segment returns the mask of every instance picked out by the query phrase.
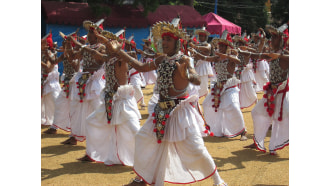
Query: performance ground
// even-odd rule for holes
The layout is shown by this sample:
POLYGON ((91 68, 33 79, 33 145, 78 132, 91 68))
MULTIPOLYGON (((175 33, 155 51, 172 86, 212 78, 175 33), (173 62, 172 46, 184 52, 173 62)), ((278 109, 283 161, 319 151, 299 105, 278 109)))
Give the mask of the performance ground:
MULTIPOLYGON (((268 132, 265 142, 267 149, 267 154, 253 149, 246 149, 242 147, 253 143, 253 123, 251 115, 251 111, 254 106, 242 110, 246 127, 248 131, 247 135, 248 141, 240 141, 240 136, 231 139, 214 137, 208 137, 204 138, 205 145, 216 163, 220 176, 231 186, 270 186, 289 185, 289 147, 279 150, 276 156, 269 155, 268 147, 271 131, 268 132)), ((87 163, 76 160, 85 155, 85 142, 79 142, 74 146, 59 144, 68 138, 69 133, 64 131, 58 130, 57 134, 42 134, 48 127, 41 127, 41 185, 68 186, 72 185, 89 186, 119 186, 129 183, 131 179, 136 176, 131 167, 118 165, 112 166, 106 166, 101 163, 87 163)), ((143 90, 145 97, 146 104, 152 96, 153 86, 149 85, 143 90)), ((213 179, 209 178, 200 182, 186 185, 199 186, 209 186, 213 185, 213 179)), ((148 116, 147 109, 145 110, 140 110, 142 116, 141 125, 143 125, 148 116)), ((167 186, 175 185, 173 184, 164 183, 167 186)), ((260 92, 258 99, 263 98, 260 92)), ((202 97, 200 104, 204 99, 202 97)))

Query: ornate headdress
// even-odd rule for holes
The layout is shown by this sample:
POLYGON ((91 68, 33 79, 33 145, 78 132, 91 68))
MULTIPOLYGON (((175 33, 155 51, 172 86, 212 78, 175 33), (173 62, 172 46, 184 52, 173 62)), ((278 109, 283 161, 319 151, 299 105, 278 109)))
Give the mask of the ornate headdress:
MULTIPOLYGON (((62 40, 66 40, 68 38, 66 37, 73 36, 77 41, 77 34, 79 30, 79 29, 78 27, 76 31, 71 33, 67 35, 66 35, 60 31, 59 30, 59 35, 64 39, 62 40)), ((71 46, 73 47, 76 45, 72 42, 71 41, 71 46)))
POLYGON ((228 31, 226 30, 224 30, 222 34, 221 38, 213 38, 212 41, 213 45, 216 46, 220 44, 223 44, 228 46, 232 48, 234 48, 232 43, 231 42, 227 40, 228 31))
POLYGON ((83 22, 83 27, 87 30, 91 30, 95 29, 100 33, 102 32, 103 28, 102 24, 104 21, 104 19, 103 19, 99 20, 99 21, 95 23, 91 21, 87 20, 83 22))
MULTIPOLYGON (((174 25, 168 22, 157 22, 157 23, 153 25, 152 30, 153 37, 154 39, 154 43, 158 51, 161 50, 162 45, 161 44, 162 38, 165 36, 169 36, 173 38, 179 42, 180 45, 180 43, 179 39, 183 39, 185 38, 185 34, 182 29, 180 29, 174 25)), ((180 47, 177 47, 177 49, 178 51, 180 47)))
POLYGON ((236 35, 233 37, 233 41, 236 43, 240 42, 244 44, 245 46, 247 43, 246 39, 245 41, 246 33, 244 32, 240 38, 238 35, 236 35))
POLYGON ((211 35, 210 34, 206 29, 204 26, 200 29, 195 30, 195 35, 199 35, 202 34, 207 36, 211 35))
POLYGON ((284 24, 278 28, 277 29, 274 27, 270 25, 266 25, 266 31, 273 35, 280 35, 286 37, 287 37, 286 33, 285 35, 284 32, 288 27, 288 26, 286 23, 284 24))
POLYGON ((131 45, 132 48, 136 48, 136 44, 134 40, 134 35, 131 36, 127 39, 125 40, 125 44, 130 45, 131 45))
POLYGON ((49 45, 49 49, 52 49, 53 48, 53 44, 52 35, 51 28, 49 32, 49 33, 42 38, 42 40, 46 40, 47 44, 48 47, 49 45))
POLYGON ((148 39, 142 39, 143 42, 147 43, 147 42, 151 43, 151 39, 152 33, 150 29, 150 32, 147 38, 148 39))
POLYGON ((108 39, 111 40, 116 40, 122 42, 122 41, 117 35, 112 33, 112 32, 105 30, 104 29, 101 33, 101 35, 102 35, 108 39))

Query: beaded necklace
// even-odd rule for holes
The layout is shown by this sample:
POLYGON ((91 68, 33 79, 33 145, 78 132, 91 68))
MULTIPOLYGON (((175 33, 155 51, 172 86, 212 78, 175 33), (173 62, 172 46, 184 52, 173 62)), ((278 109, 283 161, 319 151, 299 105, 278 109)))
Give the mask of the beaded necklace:
MULTIPOLYGON (((90 52, 85 50, 82 54, 83 62, 82 67, 83 65, 83 69, 93 69, 97 70, 99 67, 98 63, 96 62, 95 58, 93 58, 91 53, 90 52), (97 67, 92 67, 93 65, 97 65, 97 67)), ((100 47, 100 44, 96 44, 92 45, 89 45, 88 47, 95 50, 100 47)))
POLYGON ((229 60, 227 59, 223 60, 223 61, 215 63, 214 66, 216 72, 217 82, 213 88, 211 90, 211 95, 215 96, 214 97, 212 101, 214 104, 212 106, 215 110, 216 113, 219 107, 221 102, 220 99, 220 93, 222 92, 224 85, 228 79, 228 75, 232 75, 227 70, 227 66, 229 62, 229 60))
POLYGON ((63 83, 63 90, 66 94, 66 98, 69 98, 69 95, 70 91, 69 93, 70 88, 69 87, 69 83, 71 79, 72 78, 75 71, 74 70, 72 66, 69 62, 69 60, 65 57, 63 60, 63 72, 65 75, 65 77, 63 83))
POLYGON ((157 90, 161 96, 162 95, 165 99, 168 99, 173 98, 169 96, 168 91, 171 87, 175 92, 182 92, 178 95, 174 97, 178 97, 182 95, 186 92, 188 86, 185 88, 181 90, 179 90, 174 87, 173 78, 173 73, 176 68, 177 68, 176 63, 177 62, 183 57, 183 54, 177 54, 172 57, 166 57, 165 60, 160 63, 157 69, 157 90))
POLYGON ((270 81, 273 85, 274 84, 282 82, 286 80, 288 76, 288 69, 284 70, 280 67, 279 63, 280 59, 278 58, 269 63, 270 71, 270 81))
POLYGON ((165 60, 160 63, 157 69, 157 92, 165 98, 163 99, 158 101, 158 103, 155 107, 154 109, 154 113, 151 114, 154 118, 153 122, 154 124, 154 131, 156 135, 158 144, 159 142, 160 144, 163 137, 164 137, 166 121, 168 119, 171 112, 176 106, 177 103, 178 105, 178 100, 174 99, 170 96, 168 94, 168 89, 171 88, 175 91, 178 92, 182 92, 178 95, 174 97, 176 98, 179 97, 185 93, 188 86, 184 89, 183 90, 179 90, 175 89, 173 81, 173 73, 176 68, 177 68, 176 63, 177 62, 183 57, 183 54, 177 54, 169 58, 167 57, 166 56, 165 60))
POLYGON ((240 62, 237 66, 238 68, 235 72, 235 74, 238 80, 239 79, 240 79, 241 74, 244 69, 245 65, 246 67, 245 60, 245 59, 243 55, 239 54, 238 57, 238 58, 240 61, 240 62))
POLYGON ((116 92, 115 88, 119 86, 117 79, 115 76, 115 62, 118 60, 116 59, 118 58, 114 57, 109 60, 109 61, 105 63, 105 73, 106 71, 105 78, 106 82, 104 91, 105 93, 105 98, 104 96, 105 104, 105 108, 106 108, 108 124, 112 123, 111 122, 112 115, 111 110, 112 112, 112 107, 113 97, 116 92))

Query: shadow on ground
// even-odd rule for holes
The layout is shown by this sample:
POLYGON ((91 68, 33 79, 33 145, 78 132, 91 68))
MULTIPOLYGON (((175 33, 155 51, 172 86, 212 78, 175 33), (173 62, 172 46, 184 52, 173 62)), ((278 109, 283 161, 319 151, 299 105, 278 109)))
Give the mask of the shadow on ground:
POLYGON ((43 147, 41 150, 41 155, 46 154, 51 155, 47 157, 57 156, 60 155, 65 154, 72 151, 77 151, 84 150, 85 148, 84 146, 72 145, 67 145, 59 144, 61 145, 49 146, 43 147))
POLYGON ((41 180, 51 179, 52 178, 68 174, 68 175, 77 174, 89 173, 110 174, 116 174, 126 172, 132 172, 132 167, 125 166, 119 165, 107 166, 102 163, 88 162, 81 162, 77 160, 76 162, 73 162, 61 164, 64 167, 62 167, 58 169, 41 169, 41 180))
POLYGON ((224 165, 228 163, 234 165, 235 167, 236 168, 226 169, 221 169, 221 171, 227 171, 239 169, 244 169, 245 167, 242 163, 247 162, 253 161, 251 162, 259 161, 271 163, 274 162, 284 161, 288 161, 290 159, 288 158, 281 158, 277 156, 270 155, 269 153, 260 152, 255 149, 242 149, 231 153, 235 156, 232 156, 224 158, 213 157, 214 160, 218 168, 219 167, 224 167, 224 165))

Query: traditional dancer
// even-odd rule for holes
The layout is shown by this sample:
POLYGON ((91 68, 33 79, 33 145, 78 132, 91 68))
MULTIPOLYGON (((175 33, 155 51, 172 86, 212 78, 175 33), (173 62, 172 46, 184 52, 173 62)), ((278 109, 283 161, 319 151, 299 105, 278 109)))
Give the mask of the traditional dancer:
MULTIPOLYGON (((195 60, 196 63, 195 68, 196 72, 201 76, 201 83, 199 93, 199 97, 207 96, 208 92, 208 80, 209 76, 213 76, 213 73, 211 63, 208 62, 202 59, 198 60, 195 60)), ((200 53, 206 56, 210 56, 211 52, 211 46, 207 41, 208 37, 210 34, 209 32, 205 30, 205 26, 204 28, 195 31, 195 35, 199 36, 198 37, 199 44, 197 45, 196 45, 191 42, 189 45, 190 47, 195 49, 200 53)))
MULTIPOLYGON (((92 49, 87 49, 96 54, 94 58, 106 58, 105 67, 105 76, 106 82, 105 87, 102 93, 102 104, 86 119, 88 123, 86 127, 86 155, 78 160, 85 161, 93 161, 102 162, 107 165, 120 164, 129 166, 133 166, 134 160, 135 136, 139 129, 141 116, 139 112, 137 104, 134 97, 134 88, 130 85, 128 85, 128 66, 126 61, 118 59, 119 58, 113 56, 108 49, 106 54, 102 54, 92 49)), ((110 40, 121 40, 111 32, 105 31, 100 35, 94 30, 95 35, 97 36, 99 41, 105 44, 110 40)))
MULTIPOLYGON (((236 78, 240 80, 239 88, 240 90, 239 95, 240 107, 241 109, 250 107, 251 106, 257 101, 257 95, 254 87, 256 84, 254 75, 252 69, 252 64, 248 62, 250 58, 248 57, 245 58, 243 55, 238 54, 238 59, 239 57, 240 62, 237 66, 237 71, 236 69, 235 74, 236 78)), ((245 36, 245 32, 242 36, 243 37, 235 36, 233 39, 235 43, 237 48, 238 48, 242 46, 246 46, 247 44, 246 40, 244 40, 245 36)))
POLYGON ((264 145, 264 140, 271 123, 272 125, 271 136, 269 144, 269 150, 271 155, 275 155, 276 151, 283 148, 289 144, 289 81, 288 77, 289 73, 289 55, 284 55, 283 44, 283 28, 276 29, 272 26, 266 25, 266 30, 272 35, 271 40, 271 44, 274 51, 271 53, 253 53, 238 51, 245 56, 250 55, 253 59, 262 58, 269 59, 270 69, 270 81, 264 87, 264 96, 256 105, 252 111, 252 115, 254 127, 254 144, 245 147, 249 148, 257 147, 256 148, 261 151, 266 152, 266 149, 264 145))
POLYGON ((134 170, 138 176, 130 185, 142 185, 153 184, 158 186, 162 185, 166 182, 184 184, 199 181, 211 176, 214 180, 215 185, 225 184, 218 174, 215 163, 204 145, 202 135, 204 130, 203 121, 201 117, 190 103, 199 99, 195 96, 188 96, 186 92, 189 81, 196 85, 200 84, 200 79, 194 69, 189 66, 189 59, 185 56, 178 53, 180 46, 179 38, 183 38, 183 31, 169 23, 162 22, 154 25, 152 30, 154 38, 158 51, 165 53, 154 61, 146 64, 141 63, 124 52, 120 50, 121 46, 115 41, 106 44, 108 48, 125 60, 138 71, 143 72, 157 69, 157 87, 160 97, 152 115, 147 120, 136 136, 135 154, 134 163, 134 170))
MULTIPOLYGON (((255 88, 256 92, 260 92, 263 90, 262 88, 265 83, 269 81, 267 75, 269 72, 268 62, 264 59, 251 59, 252 65, 253 63, 253 68, 256 84, 255 88)), ((258 31, 255 35, 253 32, 252 37, 252 38, 254 42, 253 48, 257 51, 255 52, 263 52, 265 48, 264 48, 266 41, 266 35, 263 29, 261 28, 260 27, 258 31)))
MULTIPOLYGON (((146 106, 145 102, 144 101, 144 96, 141 87, 145 87, 145 82, 143 74, 135 69, 131 67, 130 66, 129 75, 129 85, 130 83, 133 87, 135 91, 134 96, 136 100, 137 103, 141 102, 140 104, 141 110, 144 110, 146 106)), ((125 41, 125 47, 126 51, 128 54, 136 59, 137 59, 137 55, 135 51, 133 49, 137 48, 136 47, 136 45, 133 39, 135 37, 133 36, 132 36, 126 40, 125 41)))
POLYGON ((56 55, 50 51, 53 49, 52 33, 51 32, 45 36, 41 41, 41 70, 41 125, 45 125, 50 126, 53 124, 55 108, 55 101, 59 94, 61 89, 59 82, 59 77, 58 66, 49 62, 56 59, 56 55))
POLYGON ((104 63, 106 59, 101 58, 95 58, 93 51, 87 48, 94 49, 103 53, 105 50, 105 46, 97 42, 97 39, 94 33, 95 28, 99 33, 103 30, 99 27, 103 20, 103 19, 95 23, 88 21, 84 21, 83 24, 84 28, 88 30, 87 39, 90 45, 83 45, 79 42, 75 40, 71 37, 68 37, 70 42, 72 41, 80 50, 76 52, 70 51, 66 53, 67 57, 71 57, 74 59, 82 59, 82 72, 77 73, 74 80, 77 87, 72 90, 72 96, 70 113, 71 121, 71 132, 74 137, 71 137, 62 143, 73 143, 77 140, 83 142, 86 138, 86 117, 92 113, 101 103, 100 98, 101 91, 105 85, 105 81, 102 77, 104 74, 104 70, 105 69, 101 68, 104 63))
MULTIPOLYGON (((144 44, 143 45, 143 51, 139 49, 137 49, 137 53, 141 54, 141 56, 140 61, 143 63, 147 63, 154 60, 154 56, 155 56, 154 52, 151 47, 151 31, 150 34, 147 39, 143 39, 144 44)), ((146 85, 150 85, 155 84, 157 78, 157 74, 155 70, 147 72, 143 72, 144 77, 146 84, 146 85)))
POLYGON ((59 33, 63 40, 62 45, 62 49, 64 53, 55 60, 50 62, 53 64, 57 64, 63 60, 63 71, 62 78, 63 86, 61 91, 58 97, 55 102, 55 108, 54 121, 52 126, 47 130, 43 133, 51 134, 55 134, 57 131, 57 127, 65 131, 70 132, 70 103, 72 90, 75 86, 73 77, 79 69, 79 59, 75 60, 71 57, 65 57, 68 50, 72 50, 75 45, 71 42, 67 42, 67 37, 72 36, 76 37, 78 30, 73 33, 65 35, 61 32, 59 33))
POLYGON ((219 53, 215 52, 216 55, 211 57, 205 56, 197 52, 193 55, 198 59, 203 59, 210 62, 215 62, 215 68, 216 72, 217 82, 211 85, 211 91, 206 97, 203 103, 204 114, 206 122, 210 125, 211 129, 215 136, 220 137, 226 137, 231 138, 241 135, 241 141, 247 140, 245 135, 246 131, 242 113, 240 109, 239 98, 239 90, 238 86, 240 82, 237 78, 233 76, 235 69, 235 65, 240 63, 239 59, 235 56, 227 54, 233 47, 232 43, 227 40, 227 31, 225 30, 220 38, 214 38, 212 41, 213 45, 218 45, 219 53))

